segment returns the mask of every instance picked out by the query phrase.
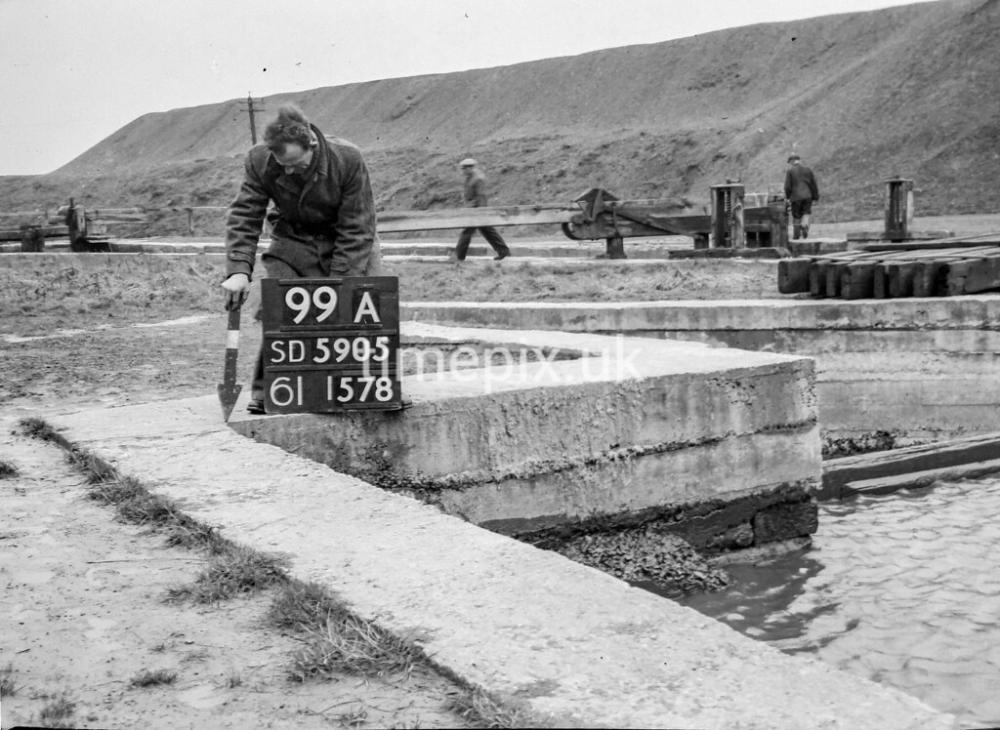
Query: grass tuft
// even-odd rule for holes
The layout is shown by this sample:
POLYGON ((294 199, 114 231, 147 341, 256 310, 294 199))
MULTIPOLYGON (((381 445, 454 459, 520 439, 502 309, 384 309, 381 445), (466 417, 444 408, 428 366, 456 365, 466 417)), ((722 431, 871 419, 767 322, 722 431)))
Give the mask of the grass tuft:
POLYGON ((117 473, 111 465, 86 451, 73 446, 67 453, 67 461, 84 474, 89 484, 98 484, 108 481, 114 481, 117 477, 117 473))
POLYGON ((76 703, 69 700, 65 695, 61 695, 44 706, 40 712, 40 719, 49 722, 62 720, 72 715, 75 711, 76 703))
POLYGON ((197 603, 213 603, 231 598, 237 595, 254 592, 287 582, 287 559, 264 554, 243 546, 230 545, 225 550, 214 556, 206 569, 202 571, 192 584, 171 589, 168 593, 169 600, 191 600, 197 603))
POLYGON ((35 438, 45 441, 59 442, 59 438, 54 429, 46 422, 39 418, 31 417, 22 419, 19 422, 20 430, 21 434, 28 437, 35 438))
POLYGON ((152 671, 144 669, 138 673, 131 679, 129 683, 131 687, 142 688, 153 686, 170 685, 174 683, 177 678, 177 673, 173 671, 162 669, 152 671))
POLYGON ((533 726, 524 712, 517 708, 504 706, 496 701, 480 688, 475 688, 449 700, 447 708, 451 711, 456 713, 473 727, 488 728, 524 728, 533 726))
POLYGON ((295 681, 303 682, 309 679, 326 677, 340 673, 382 677, 389 674, 410 673, 415 663, 421 659, 419 650, 413 645, 372 623, 347 613, 340 617, 330 617, 320 629, 312 629, 306 632, 308 644, 294 656, 290 678, 295 681))
POLYGON ((119 516, 123 521, 141 525, 151 525, 159 527, 166 527, 176 523, 180 520, 178 508, 173 501, 143 489, 116 504, 116 509, 119 516))
POLYGON ((123 477, 118 479, 112 478, 93 485, 88 492, 88 497, 105 505, 115 505, 135 498, 146 491, 139 481, 132 477, 123 477))
POLYGON ((275 595, 269 608, 267 620, 275 628, 304 632, 323 626, 330 619, 340 619, 350 614, 325 588, 314 582, 306 583, 294 580, 284 585, 275 595))
POLYGON ((13 665, 9 663, 6 667, 0 670, 0 697, 11 697, 15 695, 17 688, 12 678, 13 672, 13 665))
POLYGON ((295 655, 289 677, 293 681, 304 682, 310 679, 320 679, 341 673, 379 677, 390 674, 410 673, 415 665, 425 659, 420 649, 411 643, 352 613, 333 594, 318 584, 291 580, 274 595, 267 617, 269 623, 276 628, 294 631, 303 635, 306 645, 295 655))
POLYGON ((178 512, 174 523, 166 526, 167 538, 167 544, 171 546, 178 546, 193 549, 205 549, 212 555, 224 553, 230 543, 222 537, 216 527, 210 526, 193 519, 186 515, 178 512))
POLYGON ((0 460, 0 479, 10 479, 20 476, 20 472, 16 465, 11 462, 4 460, 0 460))

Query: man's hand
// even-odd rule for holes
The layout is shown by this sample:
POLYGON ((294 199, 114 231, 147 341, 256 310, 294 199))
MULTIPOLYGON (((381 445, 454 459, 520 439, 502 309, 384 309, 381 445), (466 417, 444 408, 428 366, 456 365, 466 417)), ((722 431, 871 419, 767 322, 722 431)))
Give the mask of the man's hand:
POLYGON ((251 284, 248 275, 241 273, 237 273, 229 276, 221 285, 225 292, 225 310, 230 311, 241 308, 249 293, 251 284))

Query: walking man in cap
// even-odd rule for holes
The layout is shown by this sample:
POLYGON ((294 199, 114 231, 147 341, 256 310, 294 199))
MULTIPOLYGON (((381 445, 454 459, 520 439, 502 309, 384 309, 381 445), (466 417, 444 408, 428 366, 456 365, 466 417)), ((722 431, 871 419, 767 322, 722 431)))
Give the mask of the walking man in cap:
MULTIPOLYGON (((478 168, 476 160, 467 157, 459 163, 465 178, 464 189, 464 197, 467 207, 485 207, 487 203, 487 197, 485 193, 485 174, 478 168)), ((484 226, 477 229, 492 247, 496 253, 494 260, 498 261, 510 256, 510 250, 499 232, 493 226, 484 226)), ((477 228, 470 227, 462 230, 455 251, 455 258, 459 261, 465 260, 472 236, 477 228)))
POLYGON ((793 222, 793 240, 808 238, 812 203, 819 200, 818 187, 813 173, 810 168, 801 164, 801 157, 797 154, 792 154, 787 161, 789 166, 786 175, 784 186, 785 197, 790 203, 793 222))

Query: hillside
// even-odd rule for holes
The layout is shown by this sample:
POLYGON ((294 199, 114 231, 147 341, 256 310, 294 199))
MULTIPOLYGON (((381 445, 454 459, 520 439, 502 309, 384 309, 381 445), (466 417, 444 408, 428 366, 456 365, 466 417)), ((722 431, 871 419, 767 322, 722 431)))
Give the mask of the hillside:
MULTIPOLYGON (((1000 54, 1000 0, 948 0, 881 10, 738 28, 671 41, 494 68, 330 87, 266 98, 268 110, 287 100, 297 102, 325 132, 349 138, 365 149, 380 205, 391 209, 458 205, 456 160, 471 154, 482 161, 490 174, 493 203, 560 202, 595 184, 629 197, 687 196, 707 202, 707 185, 740 177, 751 191, 780 186, 787 154, 796 149, 817 172, 823 196, 817 215, 828 220, 877 215, 882 206, 883 179, 897 173, 917 179, 917 213, 1000 212, 993 182, 1000 178, 999 76, 994 69, 1000 54)), ((242 158, 248 146, 245 114, 236 101, 143 115, 49 176, 0 179, 3 208, 57 201, 73 194, 91 205, 227 205, 238 185, 242 158)))

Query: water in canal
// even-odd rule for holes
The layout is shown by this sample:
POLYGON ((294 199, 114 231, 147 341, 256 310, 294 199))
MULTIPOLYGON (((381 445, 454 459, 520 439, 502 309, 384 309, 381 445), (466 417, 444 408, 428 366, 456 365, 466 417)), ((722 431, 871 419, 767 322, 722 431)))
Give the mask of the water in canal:
POLYGON ((965 727, 1000 727, 1000 478, 991 478, 939 484, 923 489, 821 504, 819 529, 810 548, 759 565, 729 566, 733 582, 727 591, 691 597, 684 602, 746 634, 790 653, 808 653, 842 669, 902 690, 939 709, 956 714, 965 727))

